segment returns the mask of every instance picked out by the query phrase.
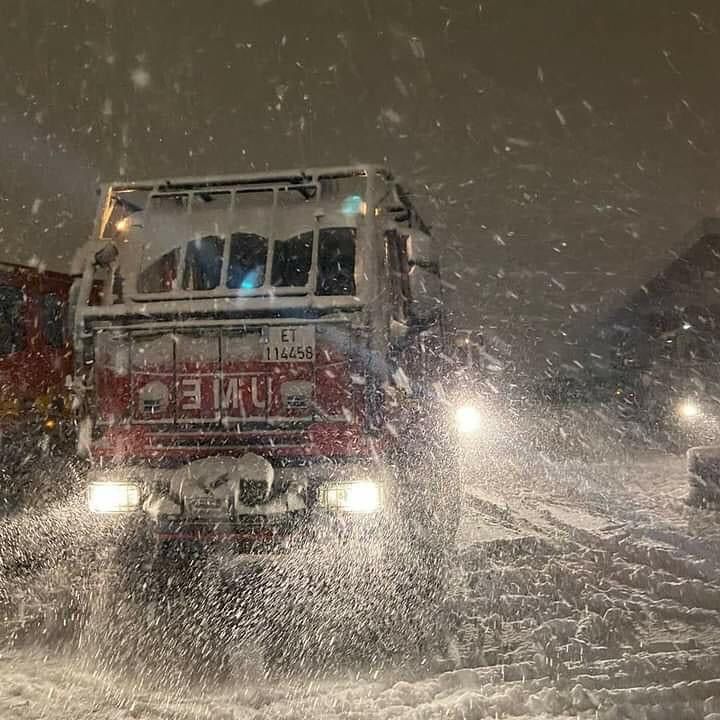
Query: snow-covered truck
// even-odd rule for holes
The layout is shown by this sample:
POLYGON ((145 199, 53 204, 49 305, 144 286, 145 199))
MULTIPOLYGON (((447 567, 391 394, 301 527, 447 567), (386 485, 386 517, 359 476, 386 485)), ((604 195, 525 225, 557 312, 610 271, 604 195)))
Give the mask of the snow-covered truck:
POLYGON ((321 532, 345 532, 362 520, 381 518, 438 538, 452 535, 457 517, 456 424, 468 416, 454 407, 461 388, 447 388, 453 358, 436 245, 410 198, 388 170, 377 166, 359 166, 114 183, 102 186, 93 237, 77 258, 73 296, 80 451, 91 460, 87 490, 90 509, 98 513, 141 512, 163 552, 174 543, 228 540, 247 550, 274 550, 321 532))

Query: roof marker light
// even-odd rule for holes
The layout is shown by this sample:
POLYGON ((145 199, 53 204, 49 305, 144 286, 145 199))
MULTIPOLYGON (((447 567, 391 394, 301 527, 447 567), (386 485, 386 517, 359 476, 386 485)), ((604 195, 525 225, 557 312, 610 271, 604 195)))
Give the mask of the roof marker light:
POLYGON ((367 204, 360 195, 349 195, 342 202, 341 211, 343 215, 365 215, 367 211, 367 204))

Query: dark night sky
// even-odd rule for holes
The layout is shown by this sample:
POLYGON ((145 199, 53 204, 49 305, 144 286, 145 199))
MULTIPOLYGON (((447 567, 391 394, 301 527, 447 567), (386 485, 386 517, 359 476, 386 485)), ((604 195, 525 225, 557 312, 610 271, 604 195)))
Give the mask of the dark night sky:
POLYGON ((0 31, 0 257, 18 261, 39 259, 61 270, 87 235, 94 207, 93 187, 98 178, 185 175, 354 161, 386 161, 417 190, 419 204, 445 245, 456 308, 467 310, 470 320, 496 326, 507 340, 524 338, 521 352, 550 356, 639 285, 683 248, 683 233, 703 215, 720 212, 716 155, 720 114, 718 72, 720 5, 716 0, 500 0, 435 3, 430 0, 304 0, 133 1, 2 0, 3 22, 0 31))

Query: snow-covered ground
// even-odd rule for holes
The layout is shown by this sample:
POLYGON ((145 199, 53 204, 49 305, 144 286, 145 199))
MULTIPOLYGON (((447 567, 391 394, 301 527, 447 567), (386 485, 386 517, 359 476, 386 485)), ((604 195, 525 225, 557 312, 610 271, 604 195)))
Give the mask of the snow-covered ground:
POLYGON ((626 718, 639 719, 720 718, 720 520, 715 513, 688 509, 681 501, 687 490, 683 458, 646 452, 595 463, 575 461, 557 462, 538 456, 497 459, 480 451, 471 461, 456 567, 452 575, 446 609, 451 641, 443 658, 422 663, 351 664, 331 675, 267 677, 251 647, 240 652, 235 670, 221 681, 182 678, 170 687, 157 685, 142 671, 147 657, 125 671, 106 669, 87 649, 64 654, 39 643, 4 650, 0 659, 0 718, 186 719, 341 718, 626 718))

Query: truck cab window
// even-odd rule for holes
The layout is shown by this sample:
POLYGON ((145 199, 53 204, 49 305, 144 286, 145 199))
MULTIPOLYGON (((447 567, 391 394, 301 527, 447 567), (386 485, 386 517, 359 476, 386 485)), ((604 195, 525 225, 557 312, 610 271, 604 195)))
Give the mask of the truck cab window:
POLYGON ((25 333, 23 313, 24 303, 24 297, 21 289, 10 286, 0 286, 0 355, 6 355, 25 349, 25 333))
POLYGON ((252 289, 264 286, 268 246, 267 239, 251 233, 238 232, 232 234, 230 241, 229 260, 226 285, 232 289, 252 289))
POLYGON ((148 294, 168 292, 173 289, 177 276, 180 257, 180 248, 174 248, 174 249, 162 255, 158 258, 142 269, 138 276, 137 285, 138 292, 144 294, 148 294))
POLYGON ((220 286, 224 248, 224 239, 216 236, 206 236, 192 241, 187 244, 182 288, 186 290, 212 290, 220 286))
POLYGON ((354 295, 356 291, 355 278, 355 267, 356 229, 351 227, 342 227, 338 228, 327 228, 321 229, 319 234, 317 294, 323 296, 354 295))
POLYGON ((59 295, 53 293, 49 293, 42 296, 41 301, 43 330, 48 345, 54 348, 62 348, 65 342, 64 331, 64 321, 63 302, 59 295))
POLYGON ((303 287, 307 286, 312 260, 313 236, 312 230, 284 240, 276 240, 274 244, 274 253, 272 267, 272 286, 277 287, 303 287))

